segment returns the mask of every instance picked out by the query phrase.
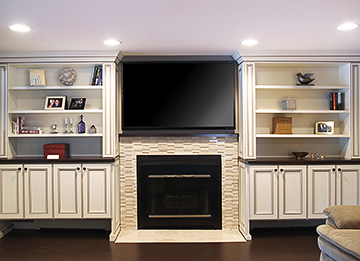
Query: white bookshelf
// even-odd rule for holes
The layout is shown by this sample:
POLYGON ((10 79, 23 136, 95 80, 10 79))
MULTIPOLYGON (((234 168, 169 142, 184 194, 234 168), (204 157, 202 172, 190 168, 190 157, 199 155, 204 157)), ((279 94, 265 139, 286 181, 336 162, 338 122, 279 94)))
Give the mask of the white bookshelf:
MULTIPOLYGON (((113 69, 104 71, 104 63, 100 62, 71 62, 67 63, 53 61, 48 63, 16 63, 8 65, 7 118, 8 157, 17 157, 42 156, 42 148, 44 144, 51 143, 71 143, 70 150, 72 156, 104 156, 104 139, 109 137, 105 137, 105 132, 104 125, 110 124, 105 120, 107 113, 104 107, 106 97, 106 89, 115 88, 114 83, 111 79, 115 79, 115 75, 104 75, 108 72, 113 73, 113 69), (67 106, 70 105, 71 98, 87 98, 84 110, 58 109, 49 110, 45 108, 45 101, 47 96, 66 96, 67 106), (12 129, 12 123, 20 116, 24 117, 26 127, 42 127, 42 134, 15 134, 12 129), (72 67, 77 73, 77 79, 73 86, 66 86, 61 84, 58 79, 59 72, 66 67, 72 67), (30 86, 29 73, 29 69, 45 69, 46 86, 30 86), (96 85, 91 85, 94 70, 94 66, 103 66, 104 78, 104 86, 96 85), (80 115, 84 115, 84 120, 86 124, 86 134, 77 134, 79 119, 80 115), (74 134, 65 133, 65 119, 69 123, 71 118, 73 124, 72 128, 74 134), (96 125, 97 133, 89 133, 90 125, 96 125), (56 123, 58 133, 53 135, 51 125, 56 123)), ((114 146, 111 144, 106 144, 106 146, 114 146)), ((113 65, 109 65, 111 69, 113 65)), ((112 108, 116 104, 112 104, 112 108)))

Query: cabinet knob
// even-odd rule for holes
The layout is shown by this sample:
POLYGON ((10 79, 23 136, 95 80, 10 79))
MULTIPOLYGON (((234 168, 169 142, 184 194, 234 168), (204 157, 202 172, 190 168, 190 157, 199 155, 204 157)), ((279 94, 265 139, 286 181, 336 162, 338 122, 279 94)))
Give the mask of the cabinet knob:
POLYGON ((280 172, 283 172, 285 170, 281 169, 280 168, 280 172))
POLYGON ((29 169, 26 167, 23 169, 26 171, 29 169))
POLYGON ((274 169, 275 174, 278 170, 276 169, 274 169))
POLYGON ((78 172, 80 169, 80 167, 77 167, 78 172))
POLYGON ((86 169, 86 167, 83 167, 84 172, 86 169))
POLYGON ((337 170, 334 168, 331 170, 334 172, 337 170))
POLYGON ((342 169, 340 168, 338 168, 339 173, 342 169))
POLYGON ((18 171, 21 171, 21 167, 18 167, 18 171))

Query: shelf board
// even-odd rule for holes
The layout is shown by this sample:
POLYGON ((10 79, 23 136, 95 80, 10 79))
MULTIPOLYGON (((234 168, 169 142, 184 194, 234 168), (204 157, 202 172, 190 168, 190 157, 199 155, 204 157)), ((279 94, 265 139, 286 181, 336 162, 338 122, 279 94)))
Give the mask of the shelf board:
POLYGON ((283 90, 345 90, 349 89, 349 86, 341 85, 337 85, 331 86, 327 85, 323 86, 317 85, 312 86, 308 86, 288 85, 255 85, 255 88, 261 90, 276 90, 274 89, 283 90))
POLYGON ((271 114, 275 113, 288 114, 348 114, 351 112, 348 110, 290 110, 266 109, 260 109, 256 110, 256 113, 261 114, 271 114))
POLYGON ((101 109, 94 109, 76 110, 57 110, 53 109, 55 110, 13 110, 9 111, 9 114, 76 114, 97 113, 101 113, 104 111, 101 109))
POLYGON ((256 134, 256 138, 350 138, 350 135, 348 134, 339 134, 325 135, 319 134, 256 134))
POLYGON ((59 137, 64 138, 62 137, 68 138, 72 138, 91 137, 101 137, 104 135, 101 133, 96 133, 92 134, 88 133, 80 134, 62 134, 60 133, 56 134, 52 134, 48 133, 46 134, 9 134, 8 137, 11 138, 35 138, 33 137, 42 138, 49 138, 47 137, 55 138, 59 137))
POLYGON ((59 90, 102 90, 102 86, 95 86, 89 85, 85 85, 83 86, 15 86, 9 87, 9 90, 18 91, 32 91, 36 90, 40 91, 59 90))

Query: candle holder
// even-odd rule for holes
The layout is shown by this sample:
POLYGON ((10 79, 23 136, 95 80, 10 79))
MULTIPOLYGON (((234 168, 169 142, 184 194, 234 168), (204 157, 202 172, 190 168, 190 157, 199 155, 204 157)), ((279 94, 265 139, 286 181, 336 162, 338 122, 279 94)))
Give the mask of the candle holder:
POLYGON ((73 123, 72 118, 69 118, 70 125, 70 129, 69 133, 72 134, 74 134, 72 127, 73 129, 73 123))
POLYGON ((67 134, 69 132, 67 131, 68 127, 67 118, 65 118, 64 122, 65 120, 65 127, 64 134, 67 134))

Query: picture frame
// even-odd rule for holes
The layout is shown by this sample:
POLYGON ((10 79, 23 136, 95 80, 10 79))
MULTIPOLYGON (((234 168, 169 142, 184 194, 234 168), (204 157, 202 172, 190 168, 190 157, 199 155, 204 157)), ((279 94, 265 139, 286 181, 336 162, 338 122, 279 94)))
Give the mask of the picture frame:
POLYGON ((71 98, 70 106, 69 109, 72 110, 83 110, 85 107, 86 102, 86 98, 82 97, 84 98, 71 98))
POLYGON ((29 72, 30 86, 46 86, 46 82, 45 69, 29 69, 29 72))
POLYGON ((46 96, 45 101, 44 109, 47 110, 65 110, 66 108, 66 103, 67 99, 66 96, 46 96))
POLYGON ((331 135, 334 134, 334 121, 319 121, 315 123, 315 134, 327 135, 331 135))

